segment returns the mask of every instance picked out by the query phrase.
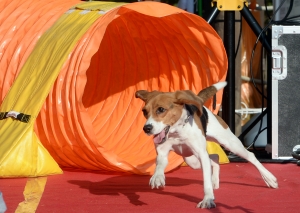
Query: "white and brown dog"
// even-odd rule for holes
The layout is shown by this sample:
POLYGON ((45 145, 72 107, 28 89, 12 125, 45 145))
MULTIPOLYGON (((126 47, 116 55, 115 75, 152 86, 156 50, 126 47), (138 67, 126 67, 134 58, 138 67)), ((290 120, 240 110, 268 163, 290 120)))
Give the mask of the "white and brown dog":
POLYGON ((277 180, 256 158, 253 153, 246 150, 239 139, 232 133, 226 124, 219 116, 215 115, 205 107, 203 106, 204 102, 213 96, 219 90, 226 86, 227 82, 219 82, 203 90, 197 95, 190 90, 171 92, 165 92, 140 90, 136 92, 136 97, 144 101, 145 105, 142 110, 147 120, 143 128, 144 132, 150 135, 154 135, 154 141, 157 153, 155 174, 151 177, 149 185, 153 188, 165 187, 165 178, 164 171, 168 163, 168 155, 171 150, 182 156, 184 160, 191 168, 196 169, 203 168, 204 193, 204 199, 196 205, 200 208, 215 208, 213 189, 219 188, 219 170, 218 159, 213 159, 208 153, 206 149, 206 140, 217 142, 226 149, 250 162, 257 168, 268 187, 278 188, 277 180))

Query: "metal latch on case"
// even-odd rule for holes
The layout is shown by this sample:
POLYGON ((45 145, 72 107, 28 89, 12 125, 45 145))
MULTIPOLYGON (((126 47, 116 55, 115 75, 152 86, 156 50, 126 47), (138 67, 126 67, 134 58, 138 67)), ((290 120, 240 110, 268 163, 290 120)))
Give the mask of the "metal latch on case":
POLYGON ((278 46, 272 47, 272 79, 275 80, 282 80, 286 78, 287 76, 287 50, 285 46, 280 45, 278 46))

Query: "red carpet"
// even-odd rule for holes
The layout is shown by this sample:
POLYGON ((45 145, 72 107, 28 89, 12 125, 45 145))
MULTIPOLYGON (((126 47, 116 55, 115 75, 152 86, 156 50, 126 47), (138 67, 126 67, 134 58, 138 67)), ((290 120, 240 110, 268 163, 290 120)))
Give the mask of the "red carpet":
MULTIPOLYGON (((182 167, 177 170, 170 173, 166 174, 166 182, 167 186, 162 190, 151 190, 148 185, 150 176, 125 175, 100 174, 85 172, 75 172, 65 171, 63 175, 49 176, 43 194, 36 212, 40 213, 61 212, 67 213, 72 212, 80 213, 89 212, 147 212, 151 213, 168 212, 210 212, 225 213, 230 212, 253 213, 267 213, 298 212, 300 207, 299 195, 300 187, 300 168, 293 164, 263 164, 277 177, 279 184, 279 189, 268 189, 256 170, 250 163, 232 163, 221 165, 220 185, 220 189, 215 190, 215 195, 217 208, 208 210, 199 209, 195 208, 196 204, 200 201, 203 196, 202 170, 193 170, 188 167, 182 167)), ((18 204, 24 200, 22 193, 27 180, 25 177, 20 179, 0 179, 0 189, 3 193, 8 209, 7 213, 15 212, 18 204)))

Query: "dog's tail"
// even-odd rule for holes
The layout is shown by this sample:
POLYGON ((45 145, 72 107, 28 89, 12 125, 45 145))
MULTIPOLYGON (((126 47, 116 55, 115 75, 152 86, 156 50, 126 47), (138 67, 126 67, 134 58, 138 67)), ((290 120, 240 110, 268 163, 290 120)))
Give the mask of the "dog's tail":
POLYGON ((227 85, 227 82, 225 81, 223 82, 219 82, 200 91, 197 96, 201 98, 203 101, 204 104, 206 101, 217 93, 217 91, 223 88, 227 85))

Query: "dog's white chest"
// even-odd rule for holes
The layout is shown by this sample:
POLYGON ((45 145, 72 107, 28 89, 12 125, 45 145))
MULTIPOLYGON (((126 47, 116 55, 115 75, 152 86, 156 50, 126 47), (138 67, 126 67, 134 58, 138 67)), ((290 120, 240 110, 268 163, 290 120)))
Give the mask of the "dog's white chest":
POLYGON ((173 145, 172 147, 174 152, 179 155, 185 157, 187 157, 193 155, 192 151, 191 151, 190 147, 185 144, 181 144, 177 145, 173 145))
POLYGON ((176 129, 172 131, 172 128, 168 136, 169 136, 169 140, 172 145, 172 151, 181 156, 186 157, 190 156, 194 154, 190 146, 191 145, 190 141, 197 143, 200 137, 194 138, 195 131, 199 131, 199 129, 195 127, 197 126, 188 124, 183 128, 176 129))

